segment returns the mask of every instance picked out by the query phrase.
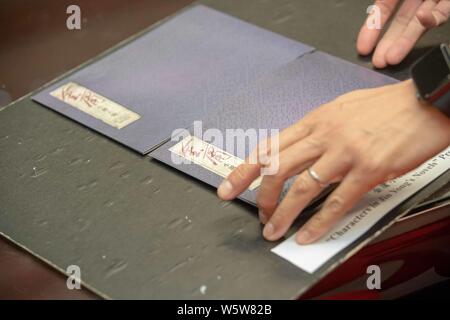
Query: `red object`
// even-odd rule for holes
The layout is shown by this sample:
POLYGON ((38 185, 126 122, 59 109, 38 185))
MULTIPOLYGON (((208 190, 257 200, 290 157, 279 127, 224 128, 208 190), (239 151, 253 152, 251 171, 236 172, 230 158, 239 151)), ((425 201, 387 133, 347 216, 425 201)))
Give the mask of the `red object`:
POLYGON ((370 299, 393 298, 408 294, 424 286, 450 278, 450 250, 448 246, 450 242, 450 217, 420 228, 368 246, 362 250, 326 277, 300 298, 305 299, 370 299), (366 280, 370 275, 366 273, 367 267, 371 265, 379 265, 383 274, 383 269, 389 269, 390 275, 382 281, 380 290, 368 290, 366 284, 366 280), (384 268, 390 263, 390 268, 384 268))

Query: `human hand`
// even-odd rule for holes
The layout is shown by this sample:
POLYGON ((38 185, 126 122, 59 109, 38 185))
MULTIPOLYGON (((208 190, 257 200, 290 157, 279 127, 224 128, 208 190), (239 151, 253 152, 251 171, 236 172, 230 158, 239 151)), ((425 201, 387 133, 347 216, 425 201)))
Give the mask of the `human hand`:
MULTIPOLYGON (((383 68, 389 65, 394 65, 400 63, 412 49, 421 36, 429 29, 441 25, 449 19, 450 13, 450 0, 378 0, 374 3, 380 10, 381 15, 380 19, 382 29, 392 19, 391 24, 382 38, 378 41, 381 34, 381 29, 369 28, 368 23, 364 23, 359 33, 357 41, 357 49, 359 54, 364 55, 368 55, 375 49, 372 60, 373 65, 378 68, 383 68), (396 15, 392 17, 395 10, 399 4, 402 4, 396 15)), ((370 15, 367 19, 373 19, 370 15)))
MULTIPOLYGON (((296 239, 301 244, 311 243, 325 235, 334 224, 350 210, 363 195, 379 184, 402 175, 412 170, 445 148, 450 144, 450 119, 434 107, 419 101, 416 97, 416 90, 412 80, 377 88, 352 91, 316 109, 294 125, 284 130, 277 136, 279 149, 278 159, 271 159, 278 162, 278 171, 272 175, 265 175, 258 190, 257 200, 261 222, 266 224, 263 233, 265 238, 273 241, 282 237, 302 210, 323 190, 324 185, 334 182, 341 182, 326 200, 321 211, 315 214, 301 229, 297 234, 296 239), (279 203, 280 194, 286 179, 299 174, 284 199, 279 203), (307 168, 312 168, 317 175, 315 180, 307 168)), ((218 196, 224 200, 231 200, 247 189, 250 184, 260 175, 261 169, 271 165, 270 161, 254 163, 248 161, 235 169, 221 185, 218 190, 218 196)))

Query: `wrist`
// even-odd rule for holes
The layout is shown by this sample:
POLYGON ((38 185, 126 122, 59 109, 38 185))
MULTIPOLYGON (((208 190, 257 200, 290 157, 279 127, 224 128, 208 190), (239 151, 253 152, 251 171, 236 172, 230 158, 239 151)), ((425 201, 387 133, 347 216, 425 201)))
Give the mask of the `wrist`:
MULTIPOLYGON (((402 82, 403 90, 404 97, 409 97, 404 100, 408 102, 406 106, 410 111, 414 112, 416 116, 426 115, 423 121, 429 121, 433 119, 441 125, 443 122, 448 128, 448 132, 450 135, 450 119, 447 115, 437 108, 431 103, 422 99, 418 98, 417 89, 413 80, 409 79, 402 82)), ((430 123, 428 124, 432 126, 434 124, 430 123)))

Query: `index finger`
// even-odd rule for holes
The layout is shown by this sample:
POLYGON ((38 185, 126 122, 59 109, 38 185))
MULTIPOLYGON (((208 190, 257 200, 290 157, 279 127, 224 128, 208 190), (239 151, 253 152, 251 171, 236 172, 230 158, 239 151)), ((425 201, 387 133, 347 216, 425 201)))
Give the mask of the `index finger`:
POLYGON ((374 6, 380 10, 380 28, 373 28, 369 27, 369 23, 374 17, 373 15, 377 13, 372 13, 366 20, 360 30, 357 41, 357 49, 358 53, 362 55, 366 55, 370 54, 373 50, 381 33, 382 29, 394 12, 399 0, 376 0, 374 6))
POLYGON ((261 174, 261 169, 265 166, 271 166, 271 163, 261 163, 262 158, 278 161, 279 152, 296 142, 303 139, 311 134, 312 128, 306 124, 304 120, 301 121, 283 130, 280 134, 260 143, 256 149, 250 154, 245 163, 240 165, 234 170, 230 174, 221 184, 218 189, 217 193, 219 197, 224 200, 232 200, 247 189, 255 179, 257 179, 261 174), (273 150, 272 148, 275 144, 278 150, 273 150))
POLYGON ((232 200, 249 187, 252 182, 260 176, 260 169, 262 167, 258 164, 254 164, 244 163, 239 166, 234 170, 230 174, 221 184, 218 189, 217 193, 219 197, 223 200, 232 200))

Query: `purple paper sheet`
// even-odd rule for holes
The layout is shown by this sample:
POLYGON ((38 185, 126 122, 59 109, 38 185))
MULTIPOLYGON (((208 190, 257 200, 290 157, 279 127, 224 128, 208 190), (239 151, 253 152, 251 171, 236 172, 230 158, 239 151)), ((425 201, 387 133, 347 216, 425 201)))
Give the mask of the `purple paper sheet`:
MULTIPOLYGON (((314 108, 332 100, 340 95, 353 90, 379 86, 397 82, 397 80, 368 69, 318 51, 305 55, 289 63, 273 72, 269 75, 249 85, 223 104, 219 112, 209 114, 203 121, 203 133, 209 128, 218 128, 225 134, 225 129, 284 129, 297 121, 314 108)), ((215 187, 219 185, 223 178, 216 174, 211 172, 196 164, 175 164, 172 160, 172 153, 168 150, 179 141, 169 141, 150 153, 152 157, 215 187)), ((257 189, 244 192, 239 198, 255 205, 257 189)), ((247 142, 245 157, 256 147, 256 143, 247 142)), ((236 154, 236 150, 224 150, 232 154, 236 154)), ((213 141, 212 144, 218 147, 224 146, 213 141)), ((194 136, 193 127, 189 127, 190 132, 194 136)), ((286 183, 284 191, 288 189, 290 183, 286 183)), ((173 156, 179 160, 179 156, 173 156)))
POLYGON ((204 113, 212 113, 219 106, 220 102, 255 79, 293 60, 297 57, 314 49, 308 46, 247 23, 204 6, 198 5, 182 12, 133 41, 101 59, 79 70, 35 95, 34 100, 143 154, 151 150, 163 142, 171 133, 173 128, 186 127, 195 120, 203 118, 204 113), (121 129, 116 128, 51 96, 50 92, 69 82, 74 82, 123 106, 135 113, 139 114, 141 118, 121 129))

